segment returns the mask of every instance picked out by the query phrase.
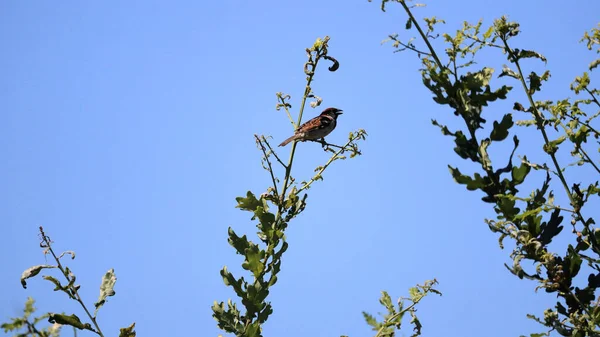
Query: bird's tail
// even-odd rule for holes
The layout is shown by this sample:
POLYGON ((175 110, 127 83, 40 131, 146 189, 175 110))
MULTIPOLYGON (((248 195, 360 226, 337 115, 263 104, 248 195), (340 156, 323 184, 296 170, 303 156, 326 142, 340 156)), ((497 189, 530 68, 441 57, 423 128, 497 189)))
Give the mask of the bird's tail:
POLYGON ((294 135, 285 140, 280 144, 279 143, 279 147, 285 146, 286 145, 292 141, 297 139, 297 135, 294 135))

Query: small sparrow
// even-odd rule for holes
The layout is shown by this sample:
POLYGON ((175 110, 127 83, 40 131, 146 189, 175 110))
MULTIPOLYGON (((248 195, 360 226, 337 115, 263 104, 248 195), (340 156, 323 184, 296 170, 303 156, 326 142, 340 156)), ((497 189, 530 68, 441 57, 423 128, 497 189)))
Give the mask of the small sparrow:
POLYGON ((306 122, 296 129, 294 135, 282 142, 279 146, 284 146, 293 141, 301 141, 322 139, 334 130, 336 126, 337 117, 342 114, 342 110, 331 107, 326 109, 318 116, 306 122))

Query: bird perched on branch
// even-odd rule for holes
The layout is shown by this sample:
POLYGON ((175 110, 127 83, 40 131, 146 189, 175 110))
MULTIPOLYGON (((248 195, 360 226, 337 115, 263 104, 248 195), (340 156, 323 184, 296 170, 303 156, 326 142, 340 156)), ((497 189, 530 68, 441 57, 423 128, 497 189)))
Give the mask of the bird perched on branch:
POLYGON ((302 141, 322 139, 330 133, 335 129, 337 122, 337 117, 342 114, 342 110, 331 107, 326 109, 318 116, 306 122, 296 129, 295 134, 282 142, 279 146, 284 146, 293 141, 302 141))

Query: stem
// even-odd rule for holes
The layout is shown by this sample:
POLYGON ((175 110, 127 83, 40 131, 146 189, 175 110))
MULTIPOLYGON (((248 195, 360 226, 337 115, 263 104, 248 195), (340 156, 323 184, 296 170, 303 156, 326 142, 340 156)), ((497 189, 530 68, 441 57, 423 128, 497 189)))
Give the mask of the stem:
MULTIPOLYGON (((393 315, 386 320, 388 322, 392 321, 401 316, 412 309, 415 305, 419 303, 420 299, 419 301, 414 302, 409 306, 405 309, 393 315)), ((384 323, 386 322, 384 322, 381 327, 378 331, 375 337, 380 337, 383 330, 389 326, 384 323)))
POLYGON ((263 155, 268 166, 268 170, 272 179, 276 199, 278 197, 277 184, 276 179, 274 175, 271 163, 267 154, 266 149, 261 140, 256 134, 255 137, 257 141, 260 146, 263 153, 263 155))
MULTIPOLYGON (((289 119, 294 128, 296 128, 296 124, 294 122, 290 112, 285 102, 284 96, 283 96, 279 94, 277 96, 281 102, 283 107, 284 108, 289 119)), ((290 97, 288 96, 286 95, 286 97, 290 97)))
POLYGON ((399 1, 415 26, 420 34, 422 38, 422 39, 426 44, 437 64, 440 69, 443 69, 443 66, 440 60, 435 51, 431 45, 427 37, 414 17, 408 6, 406 5, 405 0, 399 0, 399 1))
POLYGON ((266 139, 263 135, 263 139, 265 143, 269 149, 271 154, 273 154, 273 155, 280 164, 285 168, 287 168, 287 167, 279 157, 270 145, 266 140, 266 139))
MULTIPOLYGON (((71 279, 65 269, 62 265, 59 258, 56 255, 51 247, 51 243, 48 237, 44 233, 42 228, 40 226, 40 230, 44 243, 47 245, 48 249, 54 258, 57 263, 57 266, 62 273, 70 284, 72 280, 71 279)), ((91 314, 85 305, 80 296, 76 287, 70 286, 69 288, 75 296, 76 301, 80 304, 96 328, 96 332, 99 336, 104 337, 104 336, 100 328, 95 319, 91 314)))
MULTIPOLYGON (((549 144, 550 142, 549 138, 543 125, 543 120, 541 112, 538 109, 534 101, 524 77, 520 64, 513 51, 509 46, 506 40, 504 38, 503 41, 505 49, 509 55, 509 59, 513 60, 519 74, 519 79, 527 96, 529 102, 533 110, 535 119, 542 134, 545 144, 549 144)), ((556 170, 556 174, 557 174, 564 188, 568 195, 570 202, 574 203, 574 198, 568 186, 566 179, 556 158, 555 154, 551 153, 549 155, 551 158, 556 170)))
POLYGON ((340 148, 340 150, 339 150, 333 154, 323 167, 311 178, 309 182, 305 183, 303 186, 298 189, 298 193, 310 187, 310 185, 316 181, 331 163, 337 159, 339 155, 343 153, 348 150, 348 146, 354 141, 360 137, 358 133, 357 135, 355 135, 342 147, 336 146, 340 148))
MULTIPOLYGON (((348 143, 343 146, 341 146, 334 144, 329 143, 323 140, 308 140, 310 141, 322 144, 325 148, 325 146, 330 147, 335 147, 335 148, 348 150, 350 150, 346 147, 350 144, 348 143)), ((356 151, 357 156, 363 154, 359 151, 356 151)), ((355 140, 359 138, 354 138, 355 140)), ((326 151, 328 150, 326 149, 325 149, 326 151)))
POLYGON ((479 43, 492 47, 503 49, 503 47, 501 46, 490 42, 484 41, 480 39, 476 36, 465 34, 464 36, 479 43))
POLYGON ((598 167, 593 161, 591 158, 583 148, 579 147, 577 147, 577 150, 583 154, 586 158, 589 163, 593 166, 598 173, 600 173, 600 169, 598 167))
MULTIPOLYGON (((311 71, 308 76, 304 94, 302 100, 298 118, 297 125, 301 125, 301 123, 306 101, 311 91, 311 87, 310 86, 314 76, 319 59, 319 56, 317 56, 311 71)), ((294 156, 297 144, 297 142, 293 142, 288 163, 286 166, 285 178, 282 190, 281 197, 285 198, 286 193, 289 186, 289 181, 290 179, 294 156)), ((276 223, 281 217, 281 211, 283 207, 283 203, 281 202, 278 210, 276 223)))
POLYGON ((592 98, 592 99, 596 104, 597 105, 600 107, 600 102, 596 97, 593 92, 586 87, 585 89, 592 98))
POLYGON ((585 122, 583 122, 576 118, 572 116, 565 114, 564 116, 576 121, 580 124, 585 126, 589 129, 595 134, 599 136, 600 136, 600 132, 592 127, 589 123, 589 119, 587 123, 585 122))
MULTIPOLYGON (((576 144, 575 150, 584 156, 591 165, 595 168, 598 173, 600 173, 600 169, 598 167, 593 161, 591 158, 583 148, 577 145, 576 144)), ((560 125, 567 134, 567 128, 562 121, 558 120, 560 125)), ((584 124, 586 124, 581 122, 577 120, 578 123, 584 124)), ((570 116, 568 117, 570 117, 574 120, 576 119, 570 116)))
POLYGON ((424 52, 413 47, 398 40, 397 37, 393 36, 394 35, 389 35, 390 40, 394 41, 400 45, 405 48, 413 51, 419 54, 427 55, 428 56, 432 56, 430 53, 424 52))

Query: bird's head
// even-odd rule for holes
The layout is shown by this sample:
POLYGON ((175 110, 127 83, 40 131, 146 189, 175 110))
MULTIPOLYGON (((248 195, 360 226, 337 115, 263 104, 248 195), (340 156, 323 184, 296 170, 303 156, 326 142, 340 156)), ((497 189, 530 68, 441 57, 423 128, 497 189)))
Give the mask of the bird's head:
POLYGON ((334 118, 335 119, 337 119, 338 116, 341 115, 343 110, 336 108, 331 107, 326 109, 320 114, 323 115, 328 115, 334 118))

